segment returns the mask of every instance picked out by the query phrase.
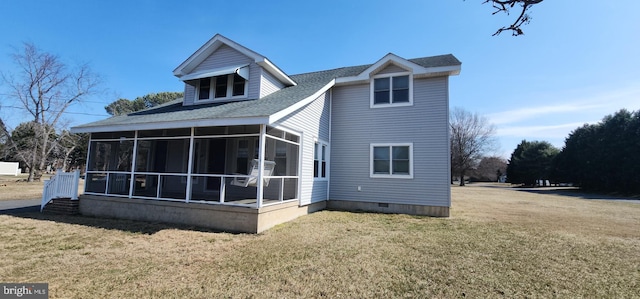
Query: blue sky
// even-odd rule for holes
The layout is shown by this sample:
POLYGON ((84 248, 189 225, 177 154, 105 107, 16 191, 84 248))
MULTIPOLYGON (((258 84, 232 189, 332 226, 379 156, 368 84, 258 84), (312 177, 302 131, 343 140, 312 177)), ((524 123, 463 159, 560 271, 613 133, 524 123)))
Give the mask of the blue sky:
MULTIPOLYGON (((0 71, 14 71, 9 55, 24 42, 32 42, 42 50, 55 54, 68 64, 88 62, 94 71, 103 77, 105 92, 71 108, 65 116, 67 125, 72 126, 108 117, 103 107, 118 98, 132 99, 151 92, 182 91, 182 84, 171 71, 215 34, 219 33, 267 57, 288 74, 294 74, 375 62, 389 52, 408 58, 452 53, 462 61, 462 73, 450 80, 450 104, 485 116, 496 125, 500 148, 496 153, 507 158, 521 140, 546 140, 560 148, 571 131, 585 123, 594 123, 622 108, 640 111, 640 17, 640 0, 598 1, 570 0, 547 0, 533 8, 531 23, 524 27, 525 36, 512 37, 508 32, 496 37, 491 36, 496 29, 511 22, 515 16, 491 15, 492 8, 481 0, 351 1, 149 1, 41 0, 29 1, 7 0, 0 2, 0 71)), ((18 105, 0 94, 0 117, 12 127, 28 118, 21 109, 11 108, 18 105)))

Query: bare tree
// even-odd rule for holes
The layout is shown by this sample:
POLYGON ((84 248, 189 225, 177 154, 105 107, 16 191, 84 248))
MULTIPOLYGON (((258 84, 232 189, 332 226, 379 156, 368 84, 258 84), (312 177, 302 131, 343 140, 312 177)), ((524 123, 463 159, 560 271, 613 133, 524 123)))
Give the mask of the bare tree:
POLYGON ((22 51, 17 51, 11 56, 17 68, 17 74, 2 73, 2 78, 10 90, 8 96, 18 101, 33 118, 32 122, 36 140, 30 148, 30 155, 23 155, 24 162, 30 169, 28 181, 32 181, 35 173, 40 171, 45 167, 49 157, 55 147, 55 140, 51 140, 51 136, 55 136, 57 125, 66 109, 73 104, 82 100, 95 93, 100 82, 100 77, 93 73, 86 63, 70 70, 56 55, 40 51, 34 44, 24 42, 22 51))
POLYGON ((493 35, 494 36, 498 35, 504 31, 511 31, 513 36, 523 35, 524 33, 520 27, 529 23, 531 19, 530 15, 528 13, 533 6, 542 2, 544 0, 486 0, 482 3, 491 3, 496 10, 492 13, 494 15, 500 13, 505 13, 509 15, 511 10, 518 5, 519 11, 518 17, 512 24, 508 26, 504 26, 498 29, 493 35))
POLYGON ((58 137, 59 142, 56 145, 56 149, 58 160, 56 164, 56 168, 66 171, 71 167, 70 162, 70 157, 75 150, 79 147, 84 140, 82 140, 82 136, 78 134, 72 134, 67 130, 63 130, 58 137))
POLYGON ((1 118, 0 121, 0 159, 4 160, 7 157, 9 149, 9 142, 10 134, 1 118))
POLYGON ((495 149, 497 143, 494 136, 496 130, 494 125, 489 123, 487 119, 474 113, 473 114, 461 108, 454 108, 450 113, 450 138, 452 175, 458 175, 460 178, 460 185, 464 187, 465 183, 464 178, 468 171, 474 168, 486 153, 495 149))
POLYGON ((481 159, 478 164, 476 168, 472 171, 470 175, 474 179, 480 181, 496 182, 499 181, 502 175, 506 174, 507 164, 507 160, 503 158, 496 156, 486 156, 481 159))

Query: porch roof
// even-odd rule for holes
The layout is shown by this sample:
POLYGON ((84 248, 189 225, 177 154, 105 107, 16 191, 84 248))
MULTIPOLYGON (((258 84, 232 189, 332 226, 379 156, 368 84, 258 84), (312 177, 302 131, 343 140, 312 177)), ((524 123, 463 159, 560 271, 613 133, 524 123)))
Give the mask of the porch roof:
MULTIPOLYGON (((287 109, 306 100, 334 84, 336 78, 353 77, 359 75, 373 65, 369 64, 295 75, 289 77, 298 84, 282 89, 260 99, 256 99, 221 103, 213 103, 184 106, 182 98, 155 107, 121 116, 116 116, 106 119, 74 127, 70 130, 75 133, 119 131, 211 126, 258 124, 269 124, 278 120, 287 109)), ((412 59, 408 60, 424 67, 456 66, 461 64, 452 54, 412 59)))

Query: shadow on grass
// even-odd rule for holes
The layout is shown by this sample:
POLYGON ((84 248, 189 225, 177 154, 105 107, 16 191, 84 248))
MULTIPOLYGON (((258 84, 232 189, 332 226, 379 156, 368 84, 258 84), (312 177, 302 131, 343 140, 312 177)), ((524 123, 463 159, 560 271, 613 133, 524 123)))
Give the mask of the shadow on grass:
POLYGON ((580 189, 575 187, 549 187, 527 188, 519 188, 517 187, 512 189, 519 191, 538 194, 553 195, 557 195, 590 200, 603 200, 624 201, 636 203, 640 203, 640 198, 632 197, 621 196, 609 194, 605 194, 589 192, 580 189))
POLYGON ((614 194, 608 194, 585 191, 577 187, 527 187, 512 185, 505 183, 472 183, 467 185, 469 186, 503 189, 507 189, 522 192, 527 192, 536 194, 553 195, 565 196, 574 198, 590 200, 609 200, 636 203, 640 203, 640 196, 626 196, 614 194))
POLYGON ((222 233, 223 231, 194 226, 167 223, 151 222, 133 220, 95 217, 79 215, 66 215, 47 213, 41 213, 38 206, 25 207, 13 209, 0 210, 0 215, 5 215, 41 221, 52 221, 52 222, 86 226, 88 227, 112 230, 118 230, 135 234, 144 234, 151 235, 163 230, 171 229, 196 231, 201 232, 222 233))

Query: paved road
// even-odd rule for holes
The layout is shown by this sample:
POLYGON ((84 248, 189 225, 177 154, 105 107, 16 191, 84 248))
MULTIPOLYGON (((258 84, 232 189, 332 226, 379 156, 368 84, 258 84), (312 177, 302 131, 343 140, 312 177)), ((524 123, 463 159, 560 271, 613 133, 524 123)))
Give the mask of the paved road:
POLYGON ((32 200, 18 200, 0 201, 0 214, 12 214, 28 212, 36 212, 40 210, 41 199, 34 199, 32 200))

